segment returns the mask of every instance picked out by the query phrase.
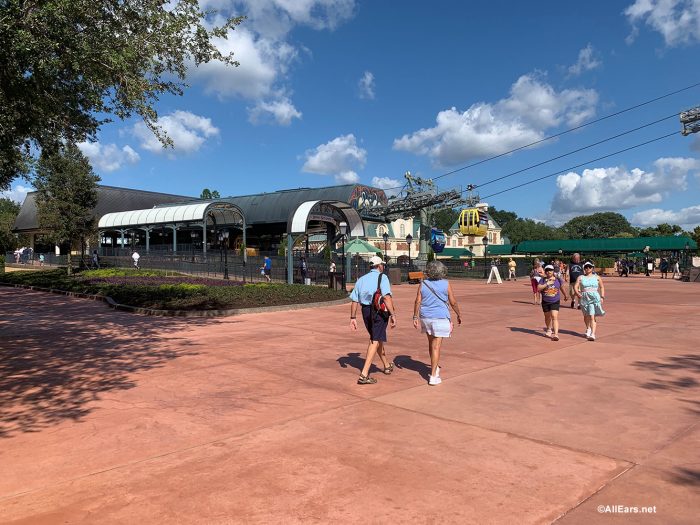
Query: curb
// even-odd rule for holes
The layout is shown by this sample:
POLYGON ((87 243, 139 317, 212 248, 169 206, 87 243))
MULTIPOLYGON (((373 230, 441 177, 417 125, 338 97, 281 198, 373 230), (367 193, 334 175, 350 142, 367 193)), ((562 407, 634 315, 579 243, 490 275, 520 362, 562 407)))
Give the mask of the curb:
POLYGON ((151 316, 194 318, 205 318, 224 317, 244 314, 300 310, 300 309, 339 305, 349 303, 349 298, 336 300, 311 303, 280 305, 265 307, 242 308, 217 310, 162 310, 130 306, 118 303, 109 296, 76 292, 26 285, 0 282, 0 286, 4 286, 42 292, 46 292, 73 297, 105 302, 111 309, 151 316))

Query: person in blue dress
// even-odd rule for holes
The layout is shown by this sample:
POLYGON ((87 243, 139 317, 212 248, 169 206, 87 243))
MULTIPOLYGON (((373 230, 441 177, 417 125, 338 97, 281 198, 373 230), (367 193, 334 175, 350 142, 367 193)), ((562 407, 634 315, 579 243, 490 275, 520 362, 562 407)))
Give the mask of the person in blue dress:
POLYGON ((596 337, 596 318, 605 315, 602 305, 605 298, 605 289, 601 277, 593 273, 594 269, 594 265, 591 261, 586 261, 583 266, 584 274, 578 277, 574 287, 583 314, 586 327, 586 336, 589 341, 595 341, 596 337))

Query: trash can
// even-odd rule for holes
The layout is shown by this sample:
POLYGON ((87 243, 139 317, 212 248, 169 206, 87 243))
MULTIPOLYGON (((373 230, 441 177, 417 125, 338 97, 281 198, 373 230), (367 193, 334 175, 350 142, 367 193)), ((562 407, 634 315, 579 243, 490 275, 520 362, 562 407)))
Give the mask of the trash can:
POLYGON ((304 280, 304 284, 307 285, 311 285, 311 278, 306 277, 304 280))

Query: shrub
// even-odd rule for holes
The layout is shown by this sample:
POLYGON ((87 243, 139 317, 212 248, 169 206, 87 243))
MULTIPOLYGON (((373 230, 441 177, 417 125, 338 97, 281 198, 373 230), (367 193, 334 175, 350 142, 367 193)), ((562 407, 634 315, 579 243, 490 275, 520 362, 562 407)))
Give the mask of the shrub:
POLYGON ((5 257, 2 255, 0 255, 0 273, 4 273, 5 267, 5 257))

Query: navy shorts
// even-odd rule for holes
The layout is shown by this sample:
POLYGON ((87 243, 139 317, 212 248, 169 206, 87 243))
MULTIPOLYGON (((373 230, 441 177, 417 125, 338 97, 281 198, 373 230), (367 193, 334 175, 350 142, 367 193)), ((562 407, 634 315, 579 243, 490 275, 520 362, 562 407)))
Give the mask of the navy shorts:
POLYGON ((373 312, 371 306, 362 304, 362 314, 365 326, 369 334, 371 341, 387 342, 387 330, 388 320, 384 320, 380 315, 373 312))

